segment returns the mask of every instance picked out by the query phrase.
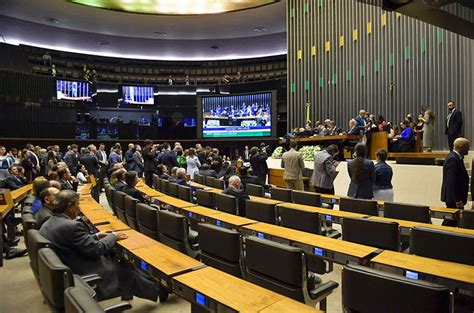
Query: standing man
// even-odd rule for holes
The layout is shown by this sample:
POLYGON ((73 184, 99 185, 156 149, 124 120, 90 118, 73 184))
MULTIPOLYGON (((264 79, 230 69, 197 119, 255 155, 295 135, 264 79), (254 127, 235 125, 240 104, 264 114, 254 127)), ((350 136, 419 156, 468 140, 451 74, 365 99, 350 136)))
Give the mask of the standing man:
POLYGON ((144 161, 141 152, 141 146, 137 144, 136 146, 135 144, 135 151, 133 155, 133 161, 134 159, 133 167, 129 170, 136 171, 139 178, 143 177, 144 169, 144 161))
POLYGON ((339 153, 338 147, 333 144, 326 147, 323 151, 316 153, 314 160, 314 169, 312 177, 310 182, 314 187, 316 193, 330 194, 335 195, 334 184, 334 180, 336 176, 336 168, 339 163, 334 159, 339 153))
POLYGON ((162 161, 160 162, 167 166, 167 168, 179 167, 179 165, 177 161, 177 157, 176 152, 171 150, 169 143, 165 142, 163 145, 163 149, 165 150, 162 155, 160 160, 162 161))
POLYGON ((243 152, 243 158, 244 162, 248 162, 250 158, 249 147, 246 145, 243 152))
POLYGON ((121 147, 119 143, 118 143, 116 144, 115 144, 112 151, 109 156, 109 161, 110 167, 112 167, 117 163, 122 163, 121 147))
MULTIPOLYGON (((88 146, 88 152, 79 158, 80 163, 84 165, 89 175, 93 175, 94 177, 98 179, 98 175, 100 166, 96 156, 97 149, 95 145, 92 144, 88 146)), ((92 191, 92 195, 94 199, 98 202, 99 202, 100 192, 100 187, 98 183, 97 185, 93 187, 92 191)))
POLYGON ((125 153, 125 166, 124 166, 128 171, 133 170, 134 166, 134 158, 133 158, 135 146, 133 143, 129 143, 131 144, 128 144, 128 149, 125 153))
POLYGON ((153 173, 154 173, 156 169, 155 158, 155 153, 153 147, 153 141, 149 139, 145 139, 145 144, 142 155, 144 162, 144 167, 145 183, 150 187, 152 187, 153 183, 153 173))
MULTIPOLYGON (((444 161, 443 170, 443 179, 441 193, 441 201, 445 202, 447 207, 450 208, 464 209, 464 206, 467 202, 469 183, 469 176, 463 162, 463 157, 469 153, 470 143, 467 139, 461 137, 454 140, 453 146, 453 150, 444 161)), ((442 225, 456 226, 457 222, 450 220, 445 220, 442 225)))
POLYGON ((253 175, 258 177, 258 179, 260 183, 260 185, 265 185, 266 183, 266 178, 268 171, 268 166, 266 160, 267 162, 268 157, 267 153, 263 150, 259 149, 259 148, 255 146, 250 149, 250 163, 253 171, 253 175))
POLYGON ((107 154, 105 150, 105 146, 104 142, 99 144, 99 149, 96 153, 96 155, 98 162, 100 166, 99 177, 99 191, 100 189, 101 191, 104 186, 103 182, 107 172, 108 161, 107 154))
POLYGON ((453 144, 456 139, 462 136, 462 128, 463 124, 462 113, 457 109, 454 101, 448 101, 448 108, 449 112, 447 117, 445 135, 447 133, 449 150, 453 152, 453 144))
POLYGON ((293 140, 290 144, 290 150, 286 152, 282 155, 281 167, 285 169, 283 176, 284 179, 288 188, 294 190, 304 190, 302 170, 305 168, 303 157, 297 150, 297 143, 293 140))
POLYGON ((66 154, 64 158, 65 160, 65 162, 68 167, 69 168, 72 175, 76 175, 77 173, 77 168, 79 163, 77 154, 78 152, 78 147, 76 144, 72 144, 71 147, 71 148, 66 154))

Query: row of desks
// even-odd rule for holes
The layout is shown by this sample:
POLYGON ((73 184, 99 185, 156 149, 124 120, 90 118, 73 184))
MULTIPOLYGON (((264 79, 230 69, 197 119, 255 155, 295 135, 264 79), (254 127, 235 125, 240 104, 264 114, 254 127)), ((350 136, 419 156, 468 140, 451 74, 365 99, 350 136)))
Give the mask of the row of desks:
MULTIPOLYGON (((92 198, 87 193, 88 185, 81 192, 81 211, 88 221, 94 225, 110 222, 106 225, 94 226, 99 230, 113 230, 117 227, 128 227, 128 230, 122 230, 129 238, 116 242, 124 251, 126 256, 135 266, 139 270, 149 275, 161 284, 181 297, 196 305, 205 307, 216 312, 306 312, 322 312, 313 308, 253 284, 210 267, 192 258, 154 240, 136 231, 131 229, 98 205, 91 202, 92 198)), ((147 194, 151 195, 151 190, 143 187, 139 188, 147 194)), ((160 193, 157 197, 161 198, 166 197, 160 193)), ((163 200, 170 200, 168 197, 163 200)))

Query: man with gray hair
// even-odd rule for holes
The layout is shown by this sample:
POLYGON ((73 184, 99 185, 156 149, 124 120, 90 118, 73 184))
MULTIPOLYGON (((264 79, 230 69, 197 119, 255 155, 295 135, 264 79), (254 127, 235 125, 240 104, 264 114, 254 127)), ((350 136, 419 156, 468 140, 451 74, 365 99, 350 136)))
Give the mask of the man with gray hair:
POLYGON ((237 198, 238 204, 238 211, 240 216, 246 216, 246 200, 250 200, 250 198, 247 193, 243 190, 241 188, 241 181, 239 177, 240 176, 234 175, 229 178, 228 188, 223 191, 222 193, 228 195, 235 196, 233 197, 237 198))
POLYGON ((187 183, 186 176, 186 170, 183 168, 178 168, 176 171, 176 184, 191 188, 194 191, 198 189, 204 189, 200 187, 193 186, 187 183))
MULTIPOLYGON (((99 177, 99 173, 100 165, 96 155, 97 149, 95 145, 91 144, 87 147, 87 152, 79 158, 79 163, 83 164, 85 167, 89 175, 93 175, 96 179, 99 177)), ((100 192, 99 190, 99 186, 98 184, 93 188, 92 193, 92 195, 94 199, 98 202, 99 202, 99 196, 100 192)))

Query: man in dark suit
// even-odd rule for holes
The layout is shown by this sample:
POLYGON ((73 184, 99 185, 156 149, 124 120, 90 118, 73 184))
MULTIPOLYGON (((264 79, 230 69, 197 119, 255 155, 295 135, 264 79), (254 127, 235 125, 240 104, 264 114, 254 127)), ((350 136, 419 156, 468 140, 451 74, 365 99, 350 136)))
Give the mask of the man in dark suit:
MULTIPOLYGON (((79 158, 79 162, 84 165, 89 175, 93 175, 95 179, 99 177, 98 176, 100 166, 96 156, 97 149, 95 145, 92 144, 88 146, 88 152, 79 158)), ((94 199, 98 202, 99 202, 100 194, 100 187, 98 183, 97 185, 93 187, 92 191, 92 195, 94 199)))
POLYGON ((77 155, 78 151, 78 147, 76 144, 72 144, 71 147, 71 148, 66 154, 64 158, 65 160, 65 162, 69 169, 72 175, 76 175, 77 171, 77 168, 79 163, 77 155))
POLYGON ((210 176, 216 178, 217 178, 217 174, 215 170, 211 169, 209 164, 205 163, 203 164, 202 164, 201 168, 198 173, 199 175, 206 176, 210 176))
POLYGON ((36 212, 34 216, 37 222, 38 228, 42 228, 41 227, 53 214, 53 204, 57 194, 59 193, 59 189, 52 187, 50 187, 45 189, 40 193, 39 197, 41 201, 42 205, 42 207, 36 212))
POLYGON ((449 113, 447 117, 445 133, 447 133, 449 150, 453 152, 453 144, 455 139, 462 136, 462 130, 463 124, 462 113, 457 109, 454 101, 448 101, 448 107, 449 113))
POLYGON ((246 216, 246 200, 250 200, 250 198, 247 193, 243 190, 241 188, 241 181, 239 177, 235 175, 229 178, 229 184, 228 188, 223 191, 222 193, 228 195, 235 196, 233 197, 237 198, 238 204, 238 211, 240 216, 246 216))
POLYGON ((250 163, 253 171, 253 175, 257 176, 261 185, 264 185, 266 182, 266 178, 268 171, 268 166, 266 161, 268 157, 267 153, 263 150, 258 148, 259 147, 252 147, 250 151, 250 163))
POLYGON ((145 143, 145 144, 142 155, 144 162, 144 169, 145 183, 150 187, 154 186, 153 185, 153 173, 154 173, 156 169, 155 156, 155 152, 153 148, 153 141, 146 138, 145 143))
POLYGON ((358 116, 354 117, 354 119, 357 123, 357 126, 361 128, 359 129, 363 129, 365 130, 367 124, 366 115, 366 111, 363 109, 361 109, 358 116))
POLYGON ((135 151, 135 145, 131 143, 128 145, 128 149, 125 153, 125 164, 124 166, 128 171, 133 170, 134 166, 134 160, 133 156, 135 151))
POLYGON ((163 145, 164 151, 161 157, 161 163, 167 166, 167 168, 179 167, 179 165, 177 161, 177 156, 175 152, 171 150, 169 143, 164 143, 163 145))
POLYGON ((76 219, 80 210, 79 201, 79 195, 69 190, 64 190, 56 195, 53 211, 54 215, 44 223, 40 230, 41 235, 51 241, 57 254, 64 264, 70 268, 72 272, 79 275, 98 274, 102 278, 97 287, 98 300, 120 296, 124 299, 131 299, 133 295, 153 301, 157 300, 160 290, 159 286, 132 270, 126 262, 114 262, 108 256, 117 241, 128 238, 123 233, 117 232, 108 233, 102 232, 92 234, 86 223, 76 219))
POLYGON ((70 190, 77 191, 77 188, 78 184, 71 175, 71 173, 68 167, 63 167, 58 170, 58 180, 61 185, 61 190, 70 190))
POLYGON ((11 166, 9 169, 9 174, 5 179, 5 185, 7 189, 14 190, 18 189, 26 185, 27 183, 26 178, 22 177, 17 167, 18 166, 11 166))
POLYGON ((105 150, 105 144, 100 142, 99 147, 99 148, 95 154, 97 158, 98 162, 100 166, 99 177, 99 190, 102 190, 104 183, 103 182, 106 175, 107 174, 108 160, 107 154, 105 150))
POLYGON ((243 166, 238 169, 239 174, 239 178, 241 179, 241 183, 243 186, 243 188, 244 190, 247 183, 258 185, 261 185, 259 181, 257 176, 248 175, 248 168, 244 166, 243 166))
POLYGON ((146 203, 145 199, 140 191, 136 189, 136 186, 138 182, 138 176, 136 172, 135 171, 125 172, 125 181, 126 185, 124 186, 123 187, 121 191, 132 197, 136 199, 142 203, 146 203))
POLYGON ((369 199, 373 199, 373 184, 375 181, 375 167, 373 162, 365 158, 367 152, 365 144, 360 143, 355 146, 355 150, 356 158, 347 162, 349 177, 350 175, 351 180, 348 191, 348 196, 354 198, 369 199))

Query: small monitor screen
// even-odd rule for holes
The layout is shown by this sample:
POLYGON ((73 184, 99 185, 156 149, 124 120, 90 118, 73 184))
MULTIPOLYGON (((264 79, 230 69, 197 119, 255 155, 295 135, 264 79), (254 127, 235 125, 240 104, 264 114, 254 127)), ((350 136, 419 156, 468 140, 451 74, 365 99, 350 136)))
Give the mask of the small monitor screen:
POLYGON ((193 217, 193 213, 192 212, 188 212, 188 216, 192 218, 193 217))
POLYGON ((205 306, 206 304, 206 298, 203 294, 196 292, 195 295, 195 299, 196 303, 202 306, 205 306))
POLYGON ((272 92, 263 92, 254 94, 244 95, 203 97, 201 102, 202 106, 202 114, 203 118, 202 122, 203 134, 203 138, 260 137, 271 136, 272 130, 272 120, 271 116, 272 104, 272 92))
POLYGON ((328 215, 326 215, 326 220, 328 221, 332 221, 332 216, 328 215))
POLYGON ((405 273, 405 277, 410 279, 417 280, 419 279, 419 274, 416 272, 406 270, 405 273))
POLYGON ((220 226, 222 226, 222 222, 218 220, 215 221, 216 226, 222 227, 220 226))
POLYGON ((184 127, 196 127, 196 119, 194 118, 184 118, 184 127))
POLYGON ((324 256, 324 250, 320 248, 314 248, 314 254, 318 256, 324 256))
POLYGON ((74 81, 62 80, 56 80, 56 98, 59 100, 63 100, 86 101, 92 101, 92 91, 91 84, 87 82, 74 81))
POLYGON ((141 261, 141 268, 143 271, 147 271, 148 267, 148 265, 145 261, 141 261))
POLYGON ((154 105, 154 92, 153 87, 141 86, 122 86, 122 92, 123 96, 122 99, 124 104, 154 105))
POLYGON ((258 234, 257 232, 257 236, 260 238, 264 238, 263 239, 265 238, 265 234, 259 232, 258 234))

